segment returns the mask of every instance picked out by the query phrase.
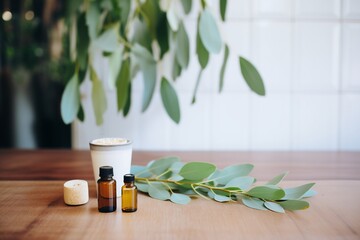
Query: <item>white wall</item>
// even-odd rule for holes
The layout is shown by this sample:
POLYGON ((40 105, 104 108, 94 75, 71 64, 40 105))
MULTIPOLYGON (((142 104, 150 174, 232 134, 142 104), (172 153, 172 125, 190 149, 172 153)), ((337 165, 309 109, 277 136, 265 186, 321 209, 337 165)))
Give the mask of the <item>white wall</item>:
MULTIPOLYGON (((221 30, 225 40, 230 46, 231 52, 225 78, 225 86, 222 95, 218 94, 218 80, 223 54, 211 57, 210 64, 203 76, 195 105, 190 105, 191 97, 199 67, 194 53, 196 13, 194 10, 186 21, 186 27, 190 35, 193 54, 189 68, 174 84, 181 102, 181 121, 178 126, 170 120, 164 111, 158 91, 147 112, 142 115, 140 109, 142 89, 142 80, 140 75, 136 80, 132 99, 133 105, 129 116, 125 119, 116 112, 115 91, 108 90, 109 104, 104 126, 96 127, 91 106, 89 81, 83 87, 83 101, 87 115, 85 123, 76 122, 73 126, 73 148, 88 148, 88 141, 97 137, 112 136, 122 136, 133 140, 135 149, 140 150, 334 150, 360 150, 360 0, 230 0, 228 5, 227 22, 221 25, 221 30), (260 97, 250 92, 240 75, 238 58, 239 54, 250 59, 258 68, 265 82, 267 92, 266 97, 260 97)), ((102 68, 100 75, 106 76, 106 68, 102 68)), ((213 10, 217 14, 217 5, 213 10)))

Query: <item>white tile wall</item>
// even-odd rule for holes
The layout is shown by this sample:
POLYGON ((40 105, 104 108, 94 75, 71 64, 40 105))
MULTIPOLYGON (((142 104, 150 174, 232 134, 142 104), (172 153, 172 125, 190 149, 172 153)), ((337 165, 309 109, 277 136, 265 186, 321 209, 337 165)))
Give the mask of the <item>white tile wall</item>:
POLYGON ((360 150, 360 94, 345 94, 341 96, 340 131, 340 148, 346 150, 360 150))
POLYGON ((295 15, 297 18, 301 18, 308 19, 306 18, 317 19, 336 19, 340 17, 341 4, 341 0, 295 0, 295 15))
POLYGON ((296 22, 294 25, 294 34, 293 77, 293 91, 300 91, 325 92, 334 92, 338 90, 339 80, 339 40, 340 38, 339 23, 315 22, 296 22))
POLYGON ((345 91, 360 91, 360 24, 352 23, 345 23, 343 26, 342 57, 341 65, 342 67, 342 89, 345 91))
MULTIPOLYGON (((191 42, 191 60, 189 67, 173 85, 177 90, 181 106, 181 121, 179 125, 174 124, 167 116, 162 104, 158 89, 147 112, 141 113, 142 76, 138 75, 134 82, 134 89, 132 99, 132 108, 128 117, 124 118, 116 110, 115 93, 107 88, 109 105, 103 126, 96 127, 91 105, 90 92, 91 87, 88 82, 82 86, 83 100, 87 120, 83 123, 73 123, 73 147, 78 148, 88 148, 88 141, 96 137, 111 136, 123 136, 133 140, 135 149, 140 150, 304 150, 360 150, 360 0, 228 0, 227 23, 218 22, 224 41, 229 44, 231 50, 227 69, 225 75, 225 85, 222 93, 218 95, 219 73, 224 54, 211 56, 208 68, 203 74, 195 105, 190 104, 199 68, 195 52, 195 25, 199 7, 199 1, 194 1, 194 8, 185 23, 191 42), (267 97, 260 97, 250 91, 243 79, 239 69, 239 55, 249 58, 258 69, 265 82, 267 97)), ((169 77, 169 57, 158 69, 169 77)), ((210 1, 217 19, 219 17, 218 1, 210 1)), ((99 75, 107 77, 106 64, 100 63, 99 75)))

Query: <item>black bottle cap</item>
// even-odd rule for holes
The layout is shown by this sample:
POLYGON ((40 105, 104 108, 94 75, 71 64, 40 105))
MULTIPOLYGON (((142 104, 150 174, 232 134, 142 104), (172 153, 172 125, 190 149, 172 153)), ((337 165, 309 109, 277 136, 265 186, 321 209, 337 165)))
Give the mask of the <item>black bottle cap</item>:
POLYGON ((101 166, 99 169, 99 176, 102 178, 106 178, 113 177, 113 167, 109 166, 101 166))
POLYGON ((134 175, 132 174, 125 174, 124 177, 124 183, 129 183, 134 181, 135 179, 134 175))

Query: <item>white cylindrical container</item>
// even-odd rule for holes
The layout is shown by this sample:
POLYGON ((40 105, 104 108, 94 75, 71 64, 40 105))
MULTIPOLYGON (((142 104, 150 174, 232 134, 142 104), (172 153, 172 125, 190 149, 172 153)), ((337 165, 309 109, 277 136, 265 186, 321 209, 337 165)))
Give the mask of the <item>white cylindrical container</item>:
POLYGON ((121 188, 123 180, 123 175, 130 173, 132 154, 132 145, 131 141, 126 139, 120 138, 103 138, 99 139, 96 139, 90 142, 90 146, 92 162, 93 169, 95 181, 96 183, 99 178, 99 168, 102 166, 113 166, 114 176, 113 178, 116 180, 116 185, 117 197, 121 197, 121 188))
POLYGON ((76 179, 77 180, 71 180, 64 183, 64 202, 68 205, 81 205, 87 203, 89 199, 88 183, 84 180, 80 180, 76 179))

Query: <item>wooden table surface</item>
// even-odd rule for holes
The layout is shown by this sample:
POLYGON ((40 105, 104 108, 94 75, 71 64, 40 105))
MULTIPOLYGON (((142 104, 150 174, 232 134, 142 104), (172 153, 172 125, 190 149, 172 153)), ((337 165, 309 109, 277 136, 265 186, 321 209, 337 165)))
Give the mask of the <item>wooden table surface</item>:
POLYGON ((232 164, 243 163, 251 163, 256 166, 251 175, 261 180, 267 180, 279 173, 290 170, 287 180, 281 185, 285 187, 295 186, 312 181, 316 182, 315 189, 319 194, 309 200, 311 207, 307 210, 277 214, 272 212, 254 210, 237 203, 220 203, 199 199, 193 199, 190 204, 184 206, 153 199, 143 194, 139 194, 138 212, 125 214, 120 211, 106 214, 98 212, 89 151, 51 150, 30 151, 8 150, 0 150, 0 239, 144 239, 360 239, 360 153, 342 152, 324 153, 282 152, 258 152, 254 153, 244 152, 134 152, 133 164, 144 164, 153 159, 166 155, 178 155, 185 161, 205 161, 212 162, 221 168, 232 164), (90 201, 85 205, 74 207, 63 204, 63 181, 77 178, 87 179, 90 187, 90 201))

